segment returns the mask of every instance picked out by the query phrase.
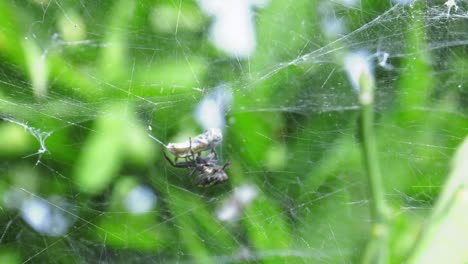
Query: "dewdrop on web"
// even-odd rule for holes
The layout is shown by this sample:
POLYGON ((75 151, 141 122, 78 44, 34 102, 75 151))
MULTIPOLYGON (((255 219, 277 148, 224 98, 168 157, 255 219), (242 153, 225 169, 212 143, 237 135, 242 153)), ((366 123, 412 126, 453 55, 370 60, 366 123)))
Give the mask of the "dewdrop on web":
POLYGON ((225 52, 232 57, 243 59, 250 57, 254 53, 256 46, 256 37, 253 8, 262 8, 267 6, 270 0, 197 0, 201 10, 207 15, 214 16, 210 31, 210 40, 216 47, 225 52))
POLYGON ((237 220, 241 215, 246 207, 258 196, 258 192, 257 188, 253 185, 249 184, 246 184, 239 187, 235 188, 232 195, 216 213, 217 217, 220 221, 233 222, 237 220))

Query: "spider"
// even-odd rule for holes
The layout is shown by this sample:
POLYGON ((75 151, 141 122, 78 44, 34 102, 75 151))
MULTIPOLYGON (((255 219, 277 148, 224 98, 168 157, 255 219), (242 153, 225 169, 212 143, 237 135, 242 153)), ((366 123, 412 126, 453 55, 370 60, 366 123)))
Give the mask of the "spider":
POLYGON ((174 167, 179 168, 193 168, 189 175, 192 176, 197 170, 198 174, 196 182, 200 186, 208 186, 222 183, 228 180, 228 176, 224 170, 231 164, 227 162, 222 166, 216 164, 217 158, 216 152, 213 150, 207 157, 203 158, 199 155, 195 156, 195 155, 192 151, 191 156, 186 158, 188 159, 184 162, 173 162, 167 155, 163 150, 164 156, 169 163, 174 167))

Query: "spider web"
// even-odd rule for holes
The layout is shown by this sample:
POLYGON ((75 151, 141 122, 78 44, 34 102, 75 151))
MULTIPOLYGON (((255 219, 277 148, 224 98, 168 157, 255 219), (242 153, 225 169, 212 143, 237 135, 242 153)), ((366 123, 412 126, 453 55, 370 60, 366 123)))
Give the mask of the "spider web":
MULTIPOLYGON (((210 30, 220 18, 207 15, 195 1, 137 1, 38 1, 10 1, 0 4, 0 9, 7 10, 0 20, 0 126, 0 176, 1 215, 0 259, 18 262, 178 262, 225 263, 249 261, 348 262, 358 260, 367 239, 370 220, 367 185, 362 166, 356 125, 359 103, 343 68, 343 57, 354 50, 366 51, 375 66, 377 129, 386 189, 385 198, 396 208, 399 227, 394 236, 396 242, 428 214, 445 180, 452 155, 467 133, 467 1, 409 1, 355 4, 351 1, 258 1, 251 15, 255 20, 255 52, 246 56, 231 53, 210 43, 210 30), (229 183, 208 188, 197 188, 186 170, 169 167, 161 153, 162 146, 148 137, 148 133, 165 143, 184 141, 200 133, 214 122, 224 128, 224 140, 218 150, 221 162, 230 161, 229 183), (201 109, 207 102, 214 102, 213 118, 201 109)), ((410 238, 394 251, 397 259, 407 253, 416 233, 410 238)))

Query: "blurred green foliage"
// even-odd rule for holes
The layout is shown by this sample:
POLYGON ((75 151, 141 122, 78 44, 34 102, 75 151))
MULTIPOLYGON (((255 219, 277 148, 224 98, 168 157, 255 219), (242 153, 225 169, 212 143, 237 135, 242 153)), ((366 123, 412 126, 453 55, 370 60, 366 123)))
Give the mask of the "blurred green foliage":
MULTIPOLYGON (((443 41, 467 40, 466 21, 446 18, 446 7, 439 5, 431 9, 420 4, 410 7, 396 6, 385 1, 363 1, 357 9, 336 5, 336 16, 342 19, 351 33, 341 38, 327 35, 322 22, 324 1, 312 0, 289 1, 274 0, 264 9, 256 10, 257 51, 248 61, 233 60, 210 44, 208 34, 212 18, 205 16, 194 1, 98 1, 0 0, 0 207, 0 263, 43 262, 174 262, 187 260, 202 263, 257 261, 268 263, 359 262, 369 237, 370 222, 368 189, 359 146, 357 98, 342 68, 343 53, 362 48, 374 53, 382 46, 390 48, 392 69, 376 68, 376 133, 387 200, 393 207, 389 263, 399 263, 408 258, 449 172, 451 157, 468 132, 467 107, 467 88, 468 65, 466 44, 452 45, 443 41), (234 94, 233 104, 226 116, 227 126, 221 156, 231 162, 228 183, 204 189, 195 186, 187 171, 170 167, 161 155, 161 146, 146 135, 151 133, 164 142, 181 141, 202 132, 193 119, 193 108, 209 91, 222 82, 231 86, 234 94), (73 206, 74 210, 58 208, 77 220, 64 236, 57 237, 42 235, 29 226, 4 198, 15 187, 24 195, 39 197, 64 196, 73 206), (216 213, 237 187, 252 183, 259 191, 253 202, 243 210, 238 222, 226 223, 216 219, 216 213), (144 214, 130 214, 121 202, 134 186, 151 185, 158 198, 156 208, 144 214), (45 153, 36 152, 42 144, 48 148, 45 153)), ((467 205, 457 202, 457 211, 467 205)))

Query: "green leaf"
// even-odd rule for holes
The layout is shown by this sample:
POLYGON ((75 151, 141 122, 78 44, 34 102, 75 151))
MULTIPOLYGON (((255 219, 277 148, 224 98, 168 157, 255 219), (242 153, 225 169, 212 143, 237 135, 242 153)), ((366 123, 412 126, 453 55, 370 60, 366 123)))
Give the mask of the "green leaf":
POLYGON ((76 163, 75 167, 74 180, 76 184, 82 191, 93 194, 99 193, 105 189, 118 174, 119 169, 122 163, 123 151, 127 123, 125 117, 132 112, 129 108, 121 104, 113 104, 102 112, 101 116, 95 121, 95 125, 92 129, 93 132, 86 141, 76 163))

